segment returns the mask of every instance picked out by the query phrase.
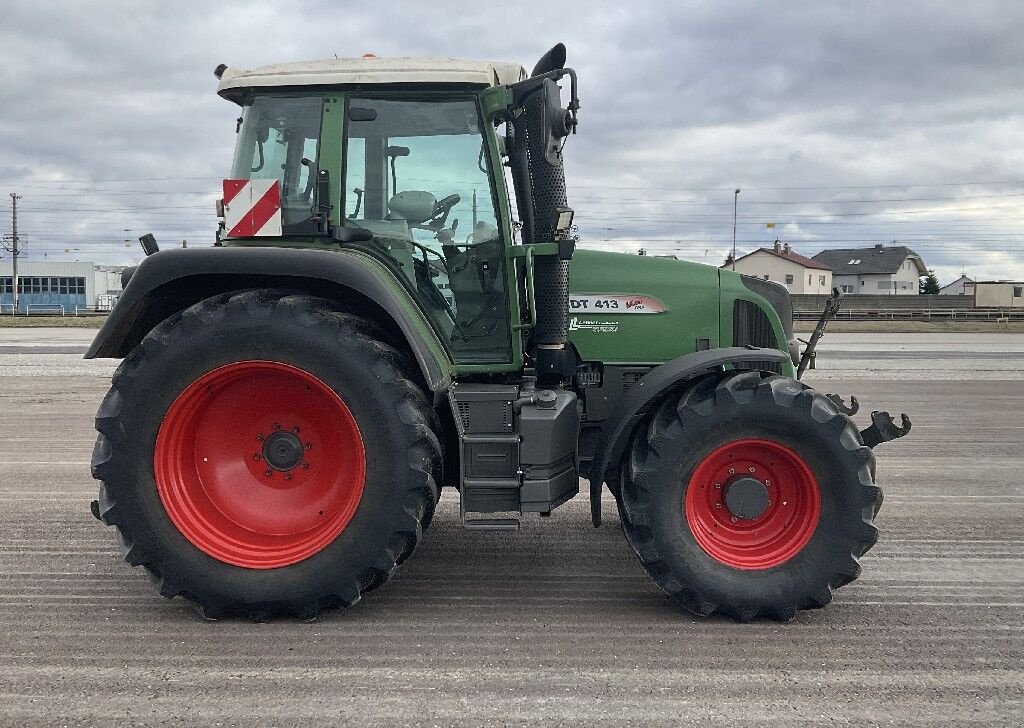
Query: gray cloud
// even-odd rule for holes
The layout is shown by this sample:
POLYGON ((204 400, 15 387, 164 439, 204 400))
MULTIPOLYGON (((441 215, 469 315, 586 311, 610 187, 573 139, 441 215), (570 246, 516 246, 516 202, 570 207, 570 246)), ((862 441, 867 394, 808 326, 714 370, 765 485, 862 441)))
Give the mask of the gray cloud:
POLYGON ((568 148, 571 194, 585 243, 630 251, 641 247, 717 263, 731 244, 732 188, 741 186, 739 248, 748 250, 780 233, 804 252, 897 239, 918 249, 944 279, 958 276, 962 262, 978 277, 1024 277, 1024 240, 1020 236, 1024 196, 1022 165, 1024 129, 1019 97, 1024 79, 1024 6, 1011 2, 728 3, 724 2, 585 3, 556 14, 551 2, 479 7, 456 2, 364 4, 313 1, 289 3, 7 2, 0 40, 0 189, 22 193, 23 230, 36 252, 101 260, 126 260, 137 254, 121 242, 151 229, 163 240, 211 241, 218 181, 229 166, 236 108, 214 96, 213 67, 220 62, 249 67, 277 61, 349 55, 439 55, 517 60, 528 66, 553 42, 564 40, 581 78, 582 126, 568 148))

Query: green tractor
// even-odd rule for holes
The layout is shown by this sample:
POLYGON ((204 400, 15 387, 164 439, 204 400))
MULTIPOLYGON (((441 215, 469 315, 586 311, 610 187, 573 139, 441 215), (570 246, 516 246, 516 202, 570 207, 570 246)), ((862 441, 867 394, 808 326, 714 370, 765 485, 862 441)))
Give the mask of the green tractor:
POLYGON ((577 250, 563 167, 564 142, 577 131, 577 78, 559 44, 528 75, 519 64, 364 56, 242 70, 218 66, 219 94, 241 107, 233 167, 217 209, 222 219, 214 247, 160 252, 152 236, 143 236, 146 259, 125 274, 127 287, 86 357, 124 357, 97 415, 92 474, 102 482, 92 513, 118 531, 126 560, 149 570, 163 596, 193 599, 211 619, 223 615, 314 617, 321 609, 352 604, 383 583, 411 553, 429 526, 443 486, 457 488, 466 529, 516 529, 525 513, 546 516, 578 494, 581 477, 588 480, 594 526, 600 525, 603 487, 614 497, 627 540, 650 575, 673 599, 696 614, 788 620, 803 608, 822 607, 861 571, 857 560, 876 542, 881 491, 875 484, 873 446, 904 433, 885 412, 859 433, 842 398, 818 393, 798 379, 827 317, 801 356, 786 288, 725 270, 672 259, 577 250))

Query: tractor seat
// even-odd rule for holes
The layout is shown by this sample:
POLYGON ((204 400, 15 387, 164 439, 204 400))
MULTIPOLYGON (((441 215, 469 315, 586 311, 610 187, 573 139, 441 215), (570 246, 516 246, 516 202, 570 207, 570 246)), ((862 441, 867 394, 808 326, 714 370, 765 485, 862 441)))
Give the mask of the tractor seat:
POLYGON ((433 216, 436 205, 436 198, 430 192, 409 190, 398 193, 392 197, 388 203, 389 214, 387 219, 397 219, 404 220, 413 225, 421 224, 433 216))

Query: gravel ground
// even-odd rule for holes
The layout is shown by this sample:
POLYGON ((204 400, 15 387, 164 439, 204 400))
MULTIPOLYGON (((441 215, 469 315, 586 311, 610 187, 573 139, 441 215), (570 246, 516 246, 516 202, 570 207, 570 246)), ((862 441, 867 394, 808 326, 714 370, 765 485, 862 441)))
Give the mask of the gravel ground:
MULTIPOLYGON (((42 349, 77 344, 58 337, 29 344, 37 353, 0 353, 0 493, 10 509, 0 549, 0 725, 232 725, 236 726, 559 725, 649 726, 720 723, 781 724, 1017 725, 1024 705, 1024 452, 1024 385, 1019 380, 1024 338, 927 340, 905 357, 893 357, 905 343, 833 334, 811 379, 826 391, 859 395, 864 425, 871 409, 907 410, 915 420, 912 436, 879 449, 878 477, 887 497, 878 519, 883 539, 865 558, 862 579, 838 592, 834 604, 785 624, 697 619, 675 608, 653 585, 630 552, 606 497, 603 528, 592 529, 583 495, 544 520, 526 518, 519 534, 468 532, 458 522, 458 500, 448 492, 422 545, 391 582, 352 609, 327 613, 315 622, 205 622, 187 602, 158 597, 143 573, 121 562, 112 533, 87 513, 96 488, 88 473, 93 415, 113 366, 42 349), (980 363, 1005 362, 997 378, 978 381, 968 369, 950 369, 973 350, 997 355, 980 363), (907 361, 930 365, 910 370, 907 361)), ((0 347, 25 344, 0 338, 0 347)))

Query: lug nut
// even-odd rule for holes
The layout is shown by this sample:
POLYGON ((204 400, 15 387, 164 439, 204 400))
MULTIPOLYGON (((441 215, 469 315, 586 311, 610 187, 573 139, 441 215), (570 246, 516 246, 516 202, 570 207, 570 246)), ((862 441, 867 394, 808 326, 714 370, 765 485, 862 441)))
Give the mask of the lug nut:
POLYGON ((253 460, 258 462, 261 458, 261 453, 257 452, 253 454, 253 460))
POLYGON ((256 439, 261 442, 264 441, 265 437, 263 434, 257 434, 256 439))
POLYGON ((717 509, 721 509, 723 507, 722 503, 718 502, 720 503, 716 503, 715 506, 717 509))
POLYGON ((312 447, 312 443, 306 443, 304 447, 307 451, 311 449, 312 447))
POLYGON ((715 483, 714 486, 715 489, 721 489, 721 483, 715 483))
POLYGON ((274 430, 280 430, 281 428, 280 423, 276 422, 272 426, 274 430))
POLYGON ((734 468, 729 468, 728 471, 729 474, 732 475, 736 472, 734 468))
POLYGON ((305 469, 309 469, 310 465, 308 462, 304 461, 301 464, 301 468, 305 470, 305 469))
POLYGON ((284 475, 284 480, 289 481, 293 478, 290 472, 286 472, 284 475))
POLYGON ((735 523, 737 521, 737 517, 736 516, 732 516, 730 521, 735 523))
POLYGON ((268 469, 266 471, 265 469, 264 475, 267 477, 271 477, 272 475, 272 470, 268 469))
POLYGON ((293 434, 297 434, 300 432, 300 428, 298 426, 294 426, 291 431, 293 434))
POLYGON ((756 472, 756 468, 754 466, 750 466, 748 469, 750 473, 752 473, 756 472))

